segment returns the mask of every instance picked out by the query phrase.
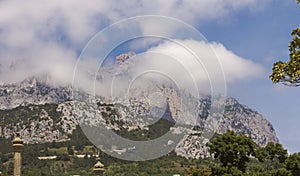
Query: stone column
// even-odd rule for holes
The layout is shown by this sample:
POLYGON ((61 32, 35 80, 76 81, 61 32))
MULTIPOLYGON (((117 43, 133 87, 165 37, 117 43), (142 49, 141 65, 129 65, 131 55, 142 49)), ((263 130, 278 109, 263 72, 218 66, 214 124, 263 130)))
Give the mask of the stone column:
POLYGON ((14 176, 21 176, 21 164, 22 166, 21 159, 21 153, 23 146, 23 142, 19 136, 18 136, 11 142, 13 143, 12 148, 13 146, 14 156, 14 176))

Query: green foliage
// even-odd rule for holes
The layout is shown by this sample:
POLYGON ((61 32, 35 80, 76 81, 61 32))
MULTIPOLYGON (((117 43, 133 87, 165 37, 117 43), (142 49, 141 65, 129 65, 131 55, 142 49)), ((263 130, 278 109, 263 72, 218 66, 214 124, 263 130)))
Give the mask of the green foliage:
POLYGON ((70 146, 67 147, 68 155, 74 155, 74 151, 72 147, 70 146))
POLYGON ((227 133, 220 135, 218 135, 212 139, 209 145, 210 149, 210 151, 214 156, 215 158, 219 159, 226 171, 227 172, 231 173, 232 170, 234 173, 238 173, 235 170, 237 169, 242 172, 245 172, 246 168, 246 163, 250 160, 250 156, 255 154, 255 149, 256 145, 255 144, 251 138, 245 135, 241 134, 236 134, 236 133, 232 131, 228 131, 227 133))
MULTIPOLYGON (((54 124, 58 122, 61 113, 56 111, 56 110, 58 106, 57 104, 46 104, 44 105, 36 105, 20 106, 13 109, 7 110, 0 110, 0 125, 1 129, 4 129, 4 127, 7 127, 11 129, 15 127, 20 128, 24 128, 23 125, 28 129, 30 129, 32 121, 39 121, 41 115, 46 111, 49 116, 53 121, 54 124)), ((62 133, 64 134, 64 130, 62 130, 61 126, 55 125, 53 129, 54 130, 58 130, 62 133)), ((37 125, 36 127, 37 129, 42 128, 41 126, 37 125)), ((8 146, 4 145, 3 147, 5 148, 8 146)), ((2 150, 1 146, 0 150, 2 150)), ((1 138, 0 141, 1 143, 1 138)))
POLYGON ((280 163, 284 163, 288 155, 287 150, 283 148, 283 147, 280 143, 276 143, 276 144, 272 142, 269 142, 265 148, 264 148, 267 154, 268 154, 267 158, 272 160, 277 159, 280 163))
POLYGON ((48 154, 51 155, 63 155, 69 153, 67 151, 67 147, 61 147, 57 148, 56 147, 52 148, 47 148, 48 154))
POLYGON ((300 153, 297 153, 293 154, 287 158, 285 162, 286 166, 286 169, 291 171, 293 175, 294 176, 299 176, 300 174, 300 153))
POLYGON ((212 172, 211 168, 210 168, 206 166, 202 167, 204 166, 200 167, 202 166, 195 166, 197 167, 192 167, 188 170, 188 174, 184 175, 187 176, 209 176, 213 173, 212 172))
POLYGON ((257 159, 261 162, 263 162, 267 159, 268 155, 268 154, 265 148, 263 147, 258 147, 256 150, 256 154, 255 155, 257 159))
MULTIPOLYGON (((286 170, 284 164, 279 162, 276 152, 266 152, 265 148, 268 148, 268 151, 276 151, 276 144, 268 144, 269 147, 259 147, 256 151, 264 149, 266 155, 262 163, 253 157, 247 162, 245 172, 238 168, 241 165, 233 166, 230 162, 226 166, 220 165, 218 161, 210 158, 206 159, 188 159, 178 156, 173 152, 163 157, 151 161, 137 162, 132 162, 120 160, 112 157, 104 153, 100 154, 101 161, 105 165, 106 175, 109 176, 113 175, 116 176, 130 176, 134 175, 138 176, 142 175, 146 176, 150 175, 157 176, 164 176, 178 174, 186 176, 206 176, 210 175, 245 176, 291 176, 291 172, 294 172, 293 176, 299 175, 300 155, 293 155, 286 160, 286 170), (272 161, 269 153, 273 154, 274 158, 272 161)), ((85 139, 80 139, 83 141, 75 141, 59 142, 55 143, 58 157, 53 160, 38 160, 37 156, 44 156, 48 149, 53 150, 52 143, 25 145, 22 155, 23 155, 23 164, 22 171, 24 176, 41 175, 49 176, 52 175, 64 176, 75 175, 93 175, 92 167, 96 162, 96 157, 90 157, 78 158, 66 155, 66 150, 70 150, 75 148, 74 144, 78 143, 83 146, 81 151, 74 150, 74 153, 91 152, 94 154, 98 153, 92 145, 84 145, 85 139), (65 152, 57 152, 62 150, 65 152)), ((245 149, 247 151, 246 140, 251 147, 253 141, 248 137, 244 135, 239 135, 232 132, 228 132, 222 135, 218 135, 212 140, 221 139, 226 139, 223 145, 229 145, 234 144, 224 154, 228 156, 234 151, 243 154, 245 149), (232 148, 235 143, 238 144, 237 149, 232 148)), ((11 153, 2 153, 0 156, 2 160, 3 155, 7 156, 8 160, 5 159, 7 167, 1 168, 4 173, 12 174, 12 157, 11 153)), ((77 135, 76 139, 82 135, 80 131, 76 131, 77 135)))
POLYGON ((218 166, 213 168, 212 173, 213 176, 243 176, 244 174, 243 172, 236 167, 234 166, 229 165, 227 166, 221 166, 223 167, 218 166))
MULTIPOLYGON (((105 164, 106 175, 122 176, 127 175, 133 176, 154 175, 160 176, 178 174, 188 176, 199 176, 217 175, 238 176, 242 175, 251 176, 281 176, 300 175, 299 169, 300 160, 298 155, 293 155, 287 159, 287 155, 286 151, 281 144, 268 143, 266 147, 257 147, 250 137, 230 131, 224 134, 215 136, 209 145, 216 159, 188 159, 178 156, 173 152, 161 158, 155 160, 140 162, 130 162, 117 159, 103 153, 100 154, 101 161, 105 164)), ((52 141, 51 143, 24 145, 22 164, 22 171, 24 176, 41 175, 49 176, 52 175, 64 176, 69 175, 93 175, 92 167, 97 162, 95 157, 87 157, 87 154, 98 154, 98 151, 85 136, 80 127, 77 127, 70 136, 71 141, 61 142, 52 141), (37 156, 48 156, 56 154, 57 158, 52 160, 39 160, 37 156), (86 154, 85 158, 77 158, 73 156, 75 154, 86 154)), ((2 119, 0 119, 0 125, 15 124, 21 120, 27 124, 27 120, 38 118, 42 109, 46 110, 51 118, 56 122, 61 114, 56 111, 57 105, 31 105, 27 107, 20 107, 10 110, 0 112, 2 119)), ((115 132, 124 137, 135 140, 145 140, 154 139, 166 133, 175 124, 165 119, 161 119, 149 126, 149 130, 135 130, 129 131, 121 128, 115 132)), ((11 139, 0 138, 0 169, 4 174, 12 175, 13 165, 12 166, 13 157, 11 147, 11 139)), ((112 105, 107 110, 107 118, 111 117, 116 114, 112 105)), ((112 117, 108 123, 117 123, 112 117)))
MULTIPOLYGON (((290 51, 289 58, 290 60, 287 62, 277 61, 279 62, 274 63, 273 68, 272 67, 273 72, 270 76, 271 80, 275 83, 283 82, 284 84, 292 86, 300 86, 300 50, 299 52, 300 45, 300 28, 298 28, 293 30, 291 34, 293 38, 291 42, 290 41, 289 50, 290 51)), ((296 0, 298 4, 300 1, 296 0)))
POLYGON ((292 176, 292 173, 284 168, 280 168, 282 169, 276 169, 278 170, 271 171, 271 175, 274 176, 292 176))
POLYGON ((162 118, 152 124, 148 126, 148 130, 144 129, 136 129, 129 131, 128 130, 128 129, 121 128, 120 130, 114 130, 114 132, 120 136, 121 136, 128 139, 138 141, 145 141, 155 139, 163 135, 169 131, 171 126, 172 128, 174 125, 174 123, 162 118))
POLYGON ((278 160, 274 160, 274 161, 267 159, 264 160, 264 162, 259 162, 258 160, 254 159, 252 159, 248 164, 247 170, 245 174, 245 175, 250 176, 291 176, 291 172, 285 169, 284 164, 278 162, 278 160))
POLYGON ((270 160, 272 161, 277 160, 281 163, 284 163, 286 159, 288 156, 287 150, 283 148, 283 146, 279 143, 269 142, 265 147, 261 147, 256 150, 256 157, 259 161, 263 162, 266 160, 270 160))
POLYGON ((170 153, 169 155, 153 160, 149 161, 137 162, 131 162, 114 164, 110 164, 107 168, 105 172, 107 176, 150 176, 148 175, 155 176, 168 176, 176 174, 187 176, 206 176, 210 175, 210 170, 209 166, 211 165, 212 160, 201 159, 195 160, 197 159, 188 159, 178 156, 174 153, 170 153))

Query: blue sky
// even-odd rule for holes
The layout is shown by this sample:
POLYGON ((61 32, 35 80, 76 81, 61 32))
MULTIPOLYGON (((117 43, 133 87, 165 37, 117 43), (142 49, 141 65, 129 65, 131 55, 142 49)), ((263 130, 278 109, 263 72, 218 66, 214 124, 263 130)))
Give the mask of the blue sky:
POLYGON ((240 102, 252 108, 265 115, 268 120, 272 123, 281 142, 290 152, 300 152, 300 139, 298 135, 300 132, 299 123, 300 125, 300 109, 299 88, 291 87, 287 87, 280 85, 274 85, 268 77, 271 72, 273 62, 280 60, 288 61, 288 45, 291 39, 290 32, 299 25, 300 8, 293 0, 287 1, 276 1, 271 3, 261 11, 253 13, 245 11, 241 12, 229 20, 223 23, 217 23, 211 22, 205 25, 198 27, 208 40, 221 42, 228 48, 238 55, 261 64, 268 70, 264 77, 241 82, 237 84, 228 84, 228 95, 237 98, 240 102))
POLYGON ((30 76, 48 73, 59 83, 64 83, 72 80, 74 66, 80 52, 95 34, 109 25, 127 18, 142 15, 161 15, 179 19, 193 26, 200 32, 216 47, 216 51, 221 52, 221 57, 226 66, 226 61, 239 62, 238 67, 225 67, 225 72, 229 81, 227 85, 227 95, 237 98, 239 102, 248 106, 263 114, 272 123, 281 142, 290 152, 300 151, 299 125, 300 121, 299 94, 300 88, 294 88, 272 84, 268 77, 271 72, 272 64, 279 59, 286 60, 288 56, 288 45, 291 38, 290 34, 291 30, 299 25, 300 7, 292 0, 249 0, 245 1, 229 0, 225 1, 219 0, 192 0, 182 1, 162 0, 144 1, 134 0, 128 1, 106 0, 91 0, 87 3, 76 0, 64 0, 64 4, 58 0, 43 2, 35 0, 29 0, 25 2, 18 0, 5 0, 0 2, 0 82, 16 82, 30 76), (14 66, 12 71, 12 62, 14 66))

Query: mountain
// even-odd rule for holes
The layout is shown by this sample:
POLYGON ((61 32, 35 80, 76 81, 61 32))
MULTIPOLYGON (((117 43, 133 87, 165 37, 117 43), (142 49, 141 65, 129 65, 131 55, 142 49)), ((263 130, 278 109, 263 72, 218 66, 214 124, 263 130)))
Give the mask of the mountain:
MULTIPOLYGON (((114 130, 117 134, 131 139, 142 140, 147 140, 156 138, 171 130, 184 134, 174 123, 194 125, 175 148, 175 152, 179 155, 189 158, 197 158, 209 156, 208 147, 201 142, 210 140, 202 135, 206 124, 206 120, 214 116, 221 117, 215 132, 222 133, 230 130, 249 135, 258 145, 263 146, 270 142, 278 142, 275 131, 270 122, 262 115, 248 107, 239 103, 236 99, 229 97, 226 98, 224 113, 220 114, 211 113, 212 97, 205 95, 196 98, 183 90, 176 90, 172 84, 166 84, 160 85, 147 77, 147 81, 142 80, 142 84, 132 88, 132 91, 128 99, 120 98, 111 101, 104 97, 98 96, 90 98, 88 96, 87 101, 81 101, 73 97, 74 93, 71 86, 59 86, 46 79, 38 77, 32 77, 18 83, 0 85, 0 137, 7 139, 11 139, 18 131, 26 144, 51 142, 55 141, 59 142, 69 140, 78 128, 79 124, 84 124, 92 126, 105 126, 105 128, 114 130), (185 102, 186 106, 182 108, 181 101, 185 102), (193 121, 195 115, 197 118, 197 122, 193 121), (165 101, 162 97, 166 97, 165 101)), ((133 52, 118 58, 118 63, 122 66, 115 68, 104 68, 101 72, 101 76, 96 79, 100 80, 109 77, 111 73, 117 73, 120 75, 126 75, 130 67, 135 61, 130 59, 134 54, 133 52)), ((84 95, 74 92, 76 96, 84 97, 84 95)))
MULTIPOLYGON (((246 134, 250 136, 259 146, 265 146, 269 142, 275 142, 275 143, 279 142, 274 129, 272 125, 263 115, 258 113, 257 111, 253 110, 246 106, 241 104, 234 98, 228 97, 226 101, 225 109, 223 117, 220 119, 218 128, 216 132, 220 134, 224 133, 228 130, 232 130, 238 133, 242 134, 246 134)), ((182 156, 194 158, 204 157, 209 156, 208 148, 200 144, 201 137, 194 135, 185 136, 185 137, 175 150, 177 154, 182 156)), ((203 98, 202 103, 207 106, 210 102, 210 98, 208 97, 204 99, 203 98)), ((210 113, 206 112, 205 114, 210 113)), ((206 111, 204 108, 204 112, 206 111)))
POLYGON ((72 90, 70 86, 57 86, 50 83, 44 78, 31 77, 26 79, 21 82, 17 83, 6 84, 0 85, 0 109, 2 110, 15 108, 19 106, 26 106, 32 104, 55 104, 63 102, 71 99, 71 94, 72 90))
MULTIPOLYGON (((1 106, 0 115, 0 136, 9 139, 17 132, 21 132, 21 135, 25 143, 40 143, 56 141, 64 141, 69 140, 72 133, 78 126, 78 120, 75 115, 74 108, 75 101, 70 100, 70 88, 54 88, 33 78, 24 81, 18 84, 3 85, 0 87, 1 91, 0 102, 1 106)), ((221 118, 217 132, 222 133, 231 130, 251 136, 258 145, 263 146, 270 142, 278 142, 274 129, 271 123, 266 120, 264 116, 246 106, 239 103, 236 99, 228 97, 226 101, 224 116, 221 118)), ((121 104, 112 106, 112 105, 98 102, 98 108, 95 112, 100 119, 90 118, 89 124, 105 124, 116 131, 125 130, 130 131, 138 129, 149 130, 144 122, 137 120, 136 116, 143 111, 147 111, 148 107, 144 106, 143 103, 136 101, 126 108, 126 106, 121 104), (118 109, 119 115, 113 115, 114 109, 118 109), (126 120, 123 116, 127 116, 126 120)), ((201 145, 199 141, 203 137, 196 135, 186 135, 174 151, 181 156, 196 158, 208 156, 208 151, 207 147, 201 145)), ((209 109, 204 107, 209 107, 212 99, 208 96, 200 99, 201 117, 204 118, 209 115, 209 109)), ((172 117, 172 112, 175 106, 174 104, 169 104, 169 111, 166 118, 171 122, 177 117, 172 117)), ((88 108, 80 108, 82 114, 89 114, 88 108)), ((85 106, 83 102, 82 106, 85 106)))

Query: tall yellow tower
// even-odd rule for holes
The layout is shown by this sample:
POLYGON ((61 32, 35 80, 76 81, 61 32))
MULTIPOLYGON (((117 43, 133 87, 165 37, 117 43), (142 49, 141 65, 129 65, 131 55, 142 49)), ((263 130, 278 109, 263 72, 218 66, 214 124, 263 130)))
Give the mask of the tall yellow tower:
POLYGON ((12 145, 14 153, 14 176, 21 176, 21 153, 23 146, 23 142, 19 136, 18 134, 17 137, 16 136, 12 142, 14 144, 12 145))

